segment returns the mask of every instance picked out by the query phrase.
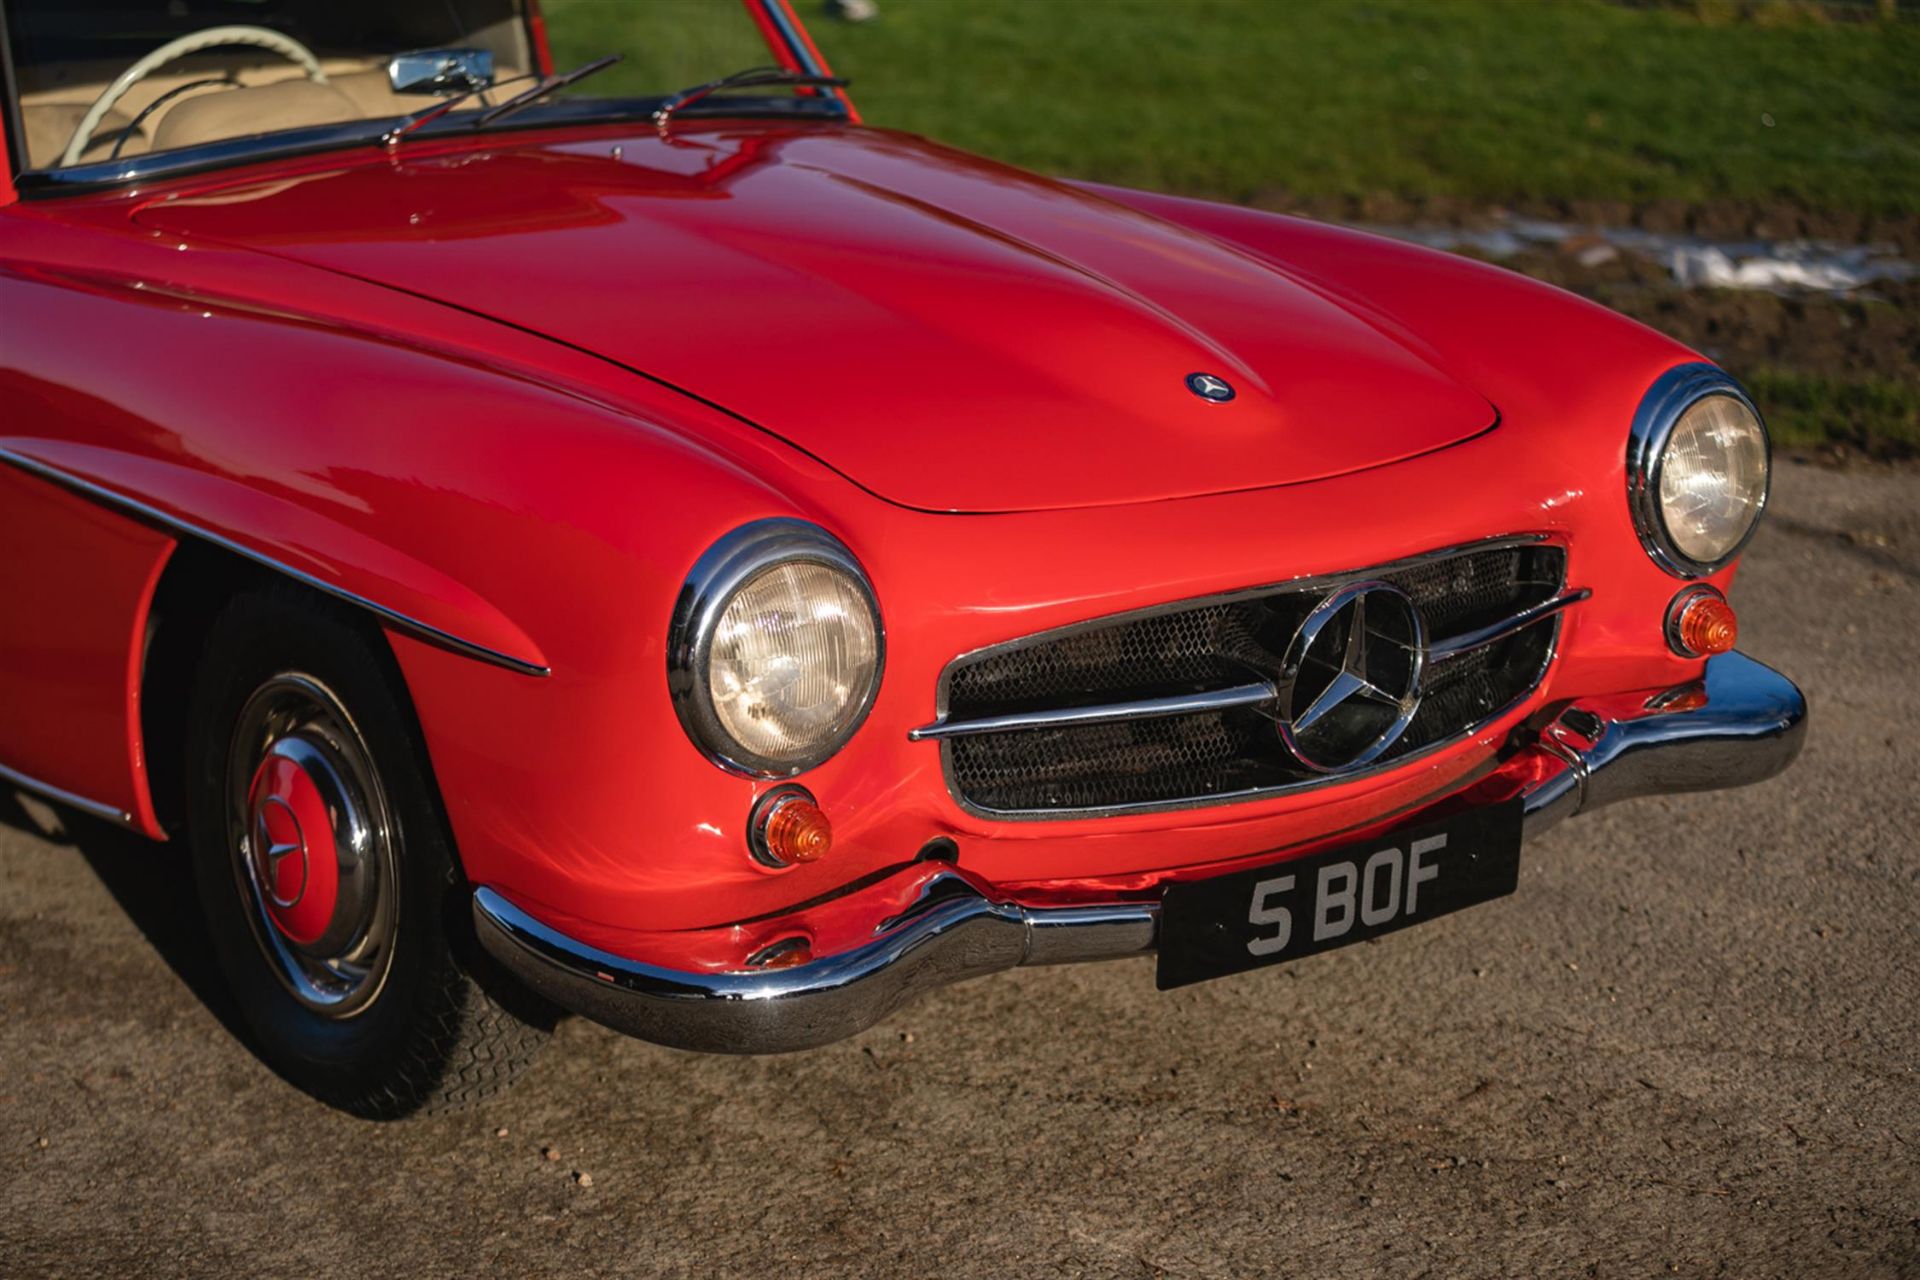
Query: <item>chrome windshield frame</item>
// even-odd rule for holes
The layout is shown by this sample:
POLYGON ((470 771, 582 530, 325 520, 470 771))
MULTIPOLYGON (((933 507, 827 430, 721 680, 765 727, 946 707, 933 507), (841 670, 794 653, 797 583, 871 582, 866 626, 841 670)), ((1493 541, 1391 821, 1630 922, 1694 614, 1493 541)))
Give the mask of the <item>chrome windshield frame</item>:
MULTIPOLYGON (((399 117, 372 118, 212 142, 194 147, 59 169, 28 170, 14 174, 15 187, 24 199, 95 191, 150 180, 164 180, 301 156, 363 147, 372 155, 399 117)), ((530 130, 626 123, 650 127, 650 118, 666 96, 614 99, 565 99, 531 106, 507 121, 479 130, 471 128, 468 113, 455 113, 420 128, 414 138, 489 137, 530 130)), ((843 121, 847 111, 836 98, 826 97, 717 98, 689 105, 686 119, 745 116, 843 121)))
MULTIPOLYGON (((160 181, 339 150, 376 146, 402 116, 367 118, 214 141, 196 146, 59 168, 31 168, 26 155, 9 22, 0 8, 0 124, 5 131, 6 157, 15 191, 21 199, 46 198, 108 190, 147 181, 160 181)), ((543 128, 648 122, 672 91, 640 97, 560 99, 539 104, 483 131, 489 135, 543 128)), ((689 119, 734 116, 848 121, 854 118, 847 100, 837 91, 813 95, 720 97, 687 105, 680 114, 689 119)), ((784 63, 810 74, 827 74, 790 9, 780 0, 744 0, 773 53, 784 63)), ((461 110, 419 129, 417 137, 483 136, 470 113, 461 110)), ((536 42, 529 6, 521 6, 530 47, 536 42)))

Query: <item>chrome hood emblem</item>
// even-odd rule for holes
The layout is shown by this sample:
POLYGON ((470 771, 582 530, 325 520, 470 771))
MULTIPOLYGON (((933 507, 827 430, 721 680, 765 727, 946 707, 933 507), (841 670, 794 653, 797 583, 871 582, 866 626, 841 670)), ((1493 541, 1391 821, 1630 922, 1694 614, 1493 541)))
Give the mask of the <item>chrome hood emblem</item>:
POLYGON ((1335 773, 1366 766, 1384 754, 1405 732, 1419 706, 1421 680, 1427 648, 1424 624, 1412 599, 1398 588, 1381 581, 1365 581, 1341 587, 1316 606, 1296 631, 1289 646, 1278 685, 1278 728, 1285 746, 1303 764, 1316 772, 1335 773))
POLYGON ((1187 376, 1185 380, 1187 388, 1196 396, 1213 403, 1223 403, 1233 400, 1236 394, 1233 387, 1222 378, 1208 373, 1196 372, 1187 376))

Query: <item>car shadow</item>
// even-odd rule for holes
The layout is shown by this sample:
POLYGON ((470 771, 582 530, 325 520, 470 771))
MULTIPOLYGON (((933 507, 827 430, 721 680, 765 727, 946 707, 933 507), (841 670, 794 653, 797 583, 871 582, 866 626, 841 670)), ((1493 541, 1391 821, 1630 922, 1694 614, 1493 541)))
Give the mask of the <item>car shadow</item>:
POLYGON ((221 972, 206 931, 187 849, 180 842, 156 843, 81 812, 0 786, 0 824, 78 853, 122 911, 166 965, 238 1041, 252 1049, 252 1041, 221 972))

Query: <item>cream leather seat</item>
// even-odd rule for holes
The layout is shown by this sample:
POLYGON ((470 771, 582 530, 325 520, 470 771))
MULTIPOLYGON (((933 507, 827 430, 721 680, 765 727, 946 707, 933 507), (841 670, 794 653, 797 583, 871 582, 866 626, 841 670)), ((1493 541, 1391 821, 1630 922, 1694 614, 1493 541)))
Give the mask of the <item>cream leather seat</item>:
POLYGON ((412 113, 434 105, 443 99, 434 94, 399 94, 393 91, 387 72, 383 69, 332 75, 329 83, 354 101, 370 119, 412 113))
POLYGON ((367 115, 354 100, 331 85, 300 79, 249 88, 220 91, 193 97, 161 111, 151 149, 161 150, 287 129, 361 119, 367 115))
MULTIPOLYGON (((21 112, 30 164, 34 167, 46 167, 56 164, 89 107, 87 103, 23 103, 21 112)), ((129 117, 116 110, 104 115, 83 158, 83 164, 109 158, 115 145, 133 124, 129 117)), ((149 148, 148 138, 143 131, 127 136, 120 152, 122 156, 144 154, 149 148)))

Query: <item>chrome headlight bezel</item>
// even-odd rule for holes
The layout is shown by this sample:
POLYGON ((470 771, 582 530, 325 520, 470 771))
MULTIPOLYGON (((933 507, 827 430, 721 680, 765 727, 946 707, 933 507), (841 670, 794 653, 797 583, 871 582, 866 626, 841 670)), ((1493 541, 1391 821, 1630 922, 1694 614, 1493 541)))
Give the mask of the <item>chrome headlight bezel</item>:
POLYGON ((1647 554, 1666 572, 1682 579, 1704 578, 1720 570, 1737 558, 1757 530, 1770 497, 1772 468, 1771 439, 1759 410, 1739 383, 1715 365, 1696 363, 1673 367, 1655 380, 1638 405, 1630 429, 1627 451, 1628 501, 1635 529, 1647 554), (1728 397, 1743 406, 1758 423, 1766 467, 1760 495, 1745 533, 1726 553, 1711 561, 1700 561, 1683 552, 1669 532, 1661 499, 1662 466, 1674 430, 1688 410, 1703 400, 1717 396, 1728 397))
POLYGON ((868 574, 846 546, 820 526, 795 518, 768 518, 743 525, 721 538, 693 565, 676 601, 669 630, 667 656, 669 693, 676 712, 690 739, 716 764, 731 772, 755 778, 790 778, 822 764, 845 746, 870 713, 884 674, 886 651, 884 622, 868 574), (854 584, 870 611, 874 638, 873 674, 855 709, 839 729, 799 760, 777 760, 760 755, 732 737, 712 702, 709 673, 716 630, 737 593, 764 570, 788 562, 810 562, 838 571, 854 584))

